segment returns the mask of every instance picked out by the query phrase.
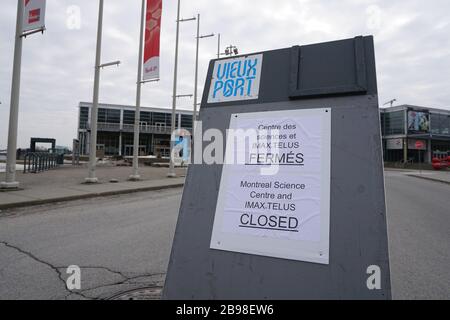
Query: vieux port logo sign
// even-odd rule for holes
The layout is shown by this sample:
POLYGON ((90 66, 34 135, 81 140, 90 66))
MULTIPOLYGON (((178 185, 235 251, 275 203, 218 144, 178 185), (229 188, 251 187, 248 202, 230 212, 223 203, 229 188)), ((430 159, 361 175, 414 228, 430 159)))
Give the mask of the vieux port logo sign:
POLYGON ((214 103, 258 99, 259 93, 261 73, 263 58, 263 54, 258 54, 256 55, 246 56, 216 61, 214 68, 212 80, 208 99, 208 103, 214 103))

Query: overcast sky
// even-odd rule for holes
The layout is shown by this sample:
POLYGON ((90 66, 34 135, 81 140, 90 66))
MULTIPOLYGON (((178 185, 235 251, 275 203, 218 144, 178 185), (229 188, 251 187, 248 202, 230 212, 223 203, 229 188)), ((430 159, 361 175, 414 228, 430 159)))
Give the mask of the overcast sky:
MULTIPOLYGON (((182 17, 191 17, 199 12, 202 16, 201 33, 222 33, 223 45, 236 44, 242 53, 266 50, 354 37, 358 35, 374 35, 376 51, 380 104, 396 97, 400 103, 450 109, 450 0, 398 0, 246 0, 182 0, 182 17)), ((46 29, 45 35, 35 34, 24 41, 23 54, 18 147, 28 147, 30 137, 56 137, 58 145, 70 146, 77 133, 77 106, 80 101, 92 101, 98 2, 90 0, 47 0, 46 29), (73 14, 78 9, 81 14, 81 25, 77 28, 73 14)), ((137 61, 141 0, 105 0, 102 61, 121 60, 123 64, 118 68, 105 69, 101 74, 100 102, 135 105, 137 61)), ((146 84, 143 89, 142 105, 167 108, 171 107, 176 9, 176 0, 163 0, 161 51, 161 82, 146 84)), ((0 20, 0 149, 6 149, 7 139, 15 25, 17 0, 2 1, 0 20)), ((181 23, 178 94, 189 94, 193 92, 196 22, 181 23)), ((208 38, 201 41, 200 70, 200 86, 202 90, 208 62, 217 52, 217 38, 208 38)), ((192 110, 192 99, 179 100, 179 108, 192 110)))

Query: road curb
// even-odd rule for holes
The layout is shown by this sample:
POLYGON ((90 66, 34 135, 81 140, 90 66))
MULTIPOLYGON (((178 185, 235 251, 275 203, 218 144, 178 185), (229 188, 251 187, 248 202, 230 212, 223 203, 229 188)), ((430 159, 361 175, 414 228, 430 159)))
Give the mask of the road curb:
POLYGON ((0 205, 0 210, 4 210, 20 208, 42 205, 56 203, 66 202, 99 197, 104 197, 118 195, 128 194, 141 192, 154 191, 176 188, 184 187, 184 182, 182 183, 177 183, 168 185, 158 186, 144 187, 140 188, 111 191, 104 192, 92 193, 81 195, 63 197, 48 199, 27 201, 23 202, 0 205))
POLYGON ((423 176, 415 175, 408 174, 408 176, 417 178, 430 181, 436 182, 448 185, 450 185, 450 182, 448 181, 446 181, 434 178, 427 177, 423 176))

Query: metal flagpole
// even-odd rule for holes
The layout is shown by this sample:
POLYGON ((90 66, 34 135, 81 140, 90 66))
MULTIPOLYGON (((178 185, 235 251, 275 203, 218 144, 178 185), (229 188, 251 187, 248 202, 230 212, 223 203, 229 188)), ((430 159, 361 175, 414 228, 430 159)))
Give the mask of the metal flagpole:
POLYGON ((129 179, 133 181, 140 181, 139 168, 139 152, 140 118, 141 96, 142 79, 143 49, 144 30, 145 18, 145 5, 146 1, 142 0, 142 9, 141 16, 140 35, 139 54, 138 63, 137 85, 136 94, 136 105, 135 116, 134 135, 133 158, 133 172, 129 179))
POLYGON ((5 189, 17 189, 20 183, 16 181, 16 157, 18 125, 18 116, 20 92, 22 49, 23 40, 21 34, 23 21, 24 1, 22 0, 18 0, 16 26, 13 73, 11 93, 10 110, 8 141, 7 153, 6 174, 5 182, 1 183, 0 188, 5 189))
POLYGON ((175 54, 174 74, 173 89, 172 109, 171 128, 170 154, 170 161, 168 177, 176 177, 174 160, 172 155, 174 148, 174 142, 172 136, 175 131, 176 119, 176 108, 177 90, 177 86, 178 52, 179 33, 180 15, 180 0, 178 0, 177 15, 176 35, 175 54))
POLYGON ((93 105, 91 109, 91 129, 90 142, 89 165, 89 176, 85 180, 86 183, 98 183, 98 180, 96 176, 96 168, 97 134, 97 120, 99 97, 100 66, 101 53, 102 37, 103 10, 104 0, 99 0, 99 14, 98 18, 97 41, 96 51, 95 70, 94 84, 93 99, 93 105))
MULTIPOLYGON (((197 26, 196 47, 196 55, 195 70, 194 91, 194 110, 192 126, 192 137, 194 137, 195 133, 195 129, 197 118, 197 105, 198 75, 198 68, 199 52, 200 30, 200 14, 198 14, 197 17, 197 26)), ((192 139, 192 144, 191 142, 192 149, 193 151, 194 143, 194 139, 192 139)))

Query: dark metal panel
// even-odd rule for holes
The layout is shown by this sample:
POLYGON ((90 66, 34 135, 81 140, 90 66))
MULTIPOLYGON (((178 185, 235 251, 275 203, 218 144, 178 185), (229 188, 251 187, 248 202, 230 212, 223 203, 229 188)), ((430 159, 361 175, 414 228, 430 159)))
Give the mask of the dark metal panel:
MULTIPOLYGON (((354 59, 360 61, 351 68, 353 75, 344 79, 349 79, 362 86, 366 82, 367 94, 354 96, 346 94, 305 97, 298 100, 290 99, 292 75, 292 59, 296 49, 291 48, 265 52, 259 99, 240 104, 230 103, 207 104, 207 100, 214 60, 210 64, 202 104, 200 118, 203 123, 203 131, 214 128, 225 134, 232 113, 319 108, 332 108, 330 259, 330 265, 323 265, 230 252, 210 250, 210 243, 222 169, 222 165, 191 165, 188 171, 163 296, 167 299, 391 299, 391 294, 382 155, 382 148, 377 93, 375 61, 372 37, 364 37, 356 41, 354 59), (366 269, 369 265, 379 265, 382 271, 382 290, 368 290, 366 269)), ((310 46, 341 46, 342 52, 349 52, 348 40, 310 46)))
MULTIPOLYGON (((308 45, 254 53, 254 54, 263 53, 264 55, 260 88, 260 94, 258 99, 246 101, 247 105, 307 98, 328 96, 376 94, 377 91, 373 45, 373 37, 369 36, 361 37, 318 44, 308 45)), ((210 61, 201 108, 220 107, 236 105, 232 102, 216 103, 207 103, 213 70, 216 60, 210 61)))
POLYGON ((170 299, 390 299, 390 282, 382 158, 380 128, 378 124, 378 102, 376 96, 364 96, 306 100, 267 104, 231 106, 226 108, 210 108, 202 111, 203 131, 216 128, 225 133, 232 113, 253 112, 332 107, 332 145, 330 266, 236 253, 219 251, 209 249, 213 223, 222 169, 222 165, 191 165, 188 172, 165 286, 164 297, 170 299), (382 290, 369 291, 366 286, 367 275, 366 270, 369 265, 379 265, 382 270, 382 290))
POLYGON ((292 48, 291 53, 291 67, 290 98, 298 98, 316 96, 344 94, 365 94, 367 91, 367 83, 364 41, 363 37, 356 37, 355 39, 300 47, 298 46, 292 48))

